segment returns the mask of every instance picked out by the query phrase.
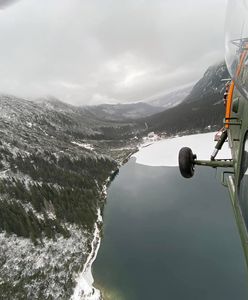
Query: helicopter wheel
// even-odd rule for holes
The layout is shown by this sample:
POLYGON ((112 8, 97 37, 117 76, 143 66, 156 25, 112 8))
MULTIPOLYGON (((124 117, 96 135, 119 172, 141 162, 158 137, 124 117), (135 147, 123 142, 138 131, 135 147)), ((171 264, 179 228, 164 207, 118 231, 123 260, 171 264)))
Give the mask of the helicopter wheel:
POLYGON ((191 149, 187 147, 183 147, 179 152, 178 161, 179 159, 179 168, 182 176, 186 178, 190 178, 193 177, 195 168, 194 167, 194 160, 196 159, 196 155, 194 155, 191 149))

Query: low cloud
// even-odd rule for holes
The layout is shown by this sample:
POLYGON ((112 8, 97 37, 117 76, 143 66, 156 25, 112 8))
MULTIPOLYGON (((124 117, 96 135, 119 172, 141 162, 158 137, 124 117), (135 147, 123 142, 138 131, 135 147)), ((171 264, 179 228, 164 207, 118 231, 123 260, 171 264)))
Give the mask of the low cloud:
POLYGON ((129 0, 125 1, 115 0, 41 0, 22 0, 0 11, 0 37, 1 41, 0 54, 0 92, 25 97, 39 97, 50 95, 57 97, 64 101, 75 104, 90 104, 138 101, 199 79, 208 66, 219 61, 224 58, 224 26, 225 0, 190 0, 186 1, 178 0, 142 0, 129 0))

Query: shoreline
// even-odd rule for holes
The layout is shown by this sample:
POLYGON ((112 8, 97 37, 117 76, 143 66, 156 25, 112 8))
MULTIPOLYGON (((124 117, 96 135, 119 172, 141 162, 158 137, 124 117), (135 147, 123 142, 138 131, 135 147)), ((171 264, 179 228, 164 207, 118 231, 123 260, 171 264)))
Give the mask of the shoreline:
POLYGON ((96 258, 101 242, 99 223, 102 224, 103 221, 101 213, 100 208, 98 208, 98 216, 97 220, 95 224, 95 228, 92 241, 91 244, 91 251, 84 265, 83 271, 80 273, 76 279, 76 285, 74 289, 73 295, 71 296, 70 300, 101 300, 101 292, 93 286, 94 280, 92 273, 92 265, 96 258))
MULTIPOLYGON (((97 213, 97 220, 94 225, 94 229, 93 238, 91 244, 91 251, 87 258, 83 268, 82 272, 80 272, 76 278, 76 284, 73 291, 73 295, 70 298, 70 300, 103 300, 103 296, 101 291, 94 286, 94 279, 92 273, 92 266, 97 256, 100 247, 101 241, 101 233, 103 222, 103 217, 101 213, 102 206, 99 206, 97 213)), ((140 150, 138 147, 137 151, 133 151, 126 156, 118 166, 117 170, 113 170, 112 174, 108 177, 103 186, 101 192, 105 201, 107 197, 107 189, 118 173, 120 168, 129 161, 133 154, 140 150)))
MULTIPOLYGON (((211 155, 216 145, 216 141, 214 141, 215 131, 211 132, 193 134, 182 136, 176 136, 156 141, 148 146, 144 147, 140 147, 138 152, 136 152, 132 157, 136 158, 136 163, 138 164, 156 167, 166 166, 167 167, 178 167, 178 154, 181 148, 186 146, 192 148, 192 151, 201 159, 206 160, 210 160, 211 155)), ((231 157, 231 153, 227 141, 223 146, 221 150, 218 154, 217 158, 230 159, 231 157)))
MULTIPOLYGON (((102 188, 102 195, 107 199, 107 187, 112 183, 120 168, 128 162, 131 158, 135 158, 137 164, 152 166, 177 166, 177 153, 179 148, 185 145, 192 147, 199 155, 207 158, 210 154, 215 145, 214 138, 215 132, 209 132, 205 133, 200 133, 183 136, 174 136, 159 140, 153 141, 148 144, 144 143, 139 144, 136 150, 126 156, 119 165, 117 170, 113 171, 114 176, 108 178, 102 188), (162 149, 158 151, 157 147, 162 149)), ((76 286, 73 295, 70 299, 73 300, 87 300, 122 299, 122 297, 118 290, 112 290, 102 286, 97 283, 94 287, 94 279, 92 275, 92 265, 97 257, 101 242, 101 226, 103 223, 103 219, 101 213, 101 208, 98 208, 98 217, 95 226, 94 235, 91 244, 91 251, 87 259, 82 272, 78 276, 76 280, 76 286)), ((228 148, 228 143, 226 143, 221 154, 227 155, 226 145, 228 148)))
MULTIPOLYGON (((103 290, 94 287, 94 279, 92 273, 92 266, 97 256, 100 247, 101 241, 101 231, 103 223, 103 218, 101 214, 101 207, 99 207, 97 213, 97 221, 95 222, 94 229, 93 238, 91 244, 91 251, 87 258, 82 271, 78 275, 76 279, 76 284, 72 295, 70 300, 103 300, 103 290)), ((149 150, 158 144, 161 144, 165 142, 173 142, 178 139, 180 140, 189 137, 191 138, 205 133, 199 133, 197 134, 191 134, 187 136, 175 136, 166 138, 161 140, 151 141, 147 146, 147 143, 140 143, 135 151, 131 151, 122 161, 119 165, 117 170, 113 171, 113 172, 108 178, 102 188, 101 192, 106 201, 107 195, 107 187, 111 184, 115 177, 118 173, 120 168, 130 160, 130 158, 136 158, 136 163, 140 164, 156 166, 157 164, 150 163, 144 162, 145 161, 140 162, 138 153, 149 150), (110 176, 114 174, 113 178, 110 176)), ((214 132, 208 132, 207 134, 212 134, 213 136, 214 132)), ((175 163, 171 165, 175 166, 175 163)))
MULTIPOLYGON (((87 258, 83 268, 82 272, 80 272, 76 278, 76 284, 73 291, 73 295, 70 298, 70 300, 103 300, 101 291, 94 287, 94 279, 92 273, 92 266, 97 256, 100 247, 101 241, 101 233, 103 222, 103 217, 101 213, 101 207, 98 207, 97 214, 97 219, 94 225, 94 229, 93 238, 91 242, 91 251, 87 258)), ((109 176, 102 187, 101 192, 104 201, 106 201, 108 185, 111 183, 111 176, 109 176)))
MULTIPOLYGON (((97 289, 94 285, 94 279, 92 273, 92 266, 97 256, 101 243, 101 231, 103 223, 103 217, 101 213, 101 207, 99 207, 97 213, 97 220, 95 226, 93 237, 91 244, 91 251, 87 258, 82 271, 76 278, 76 284, 74 289, 73 294, 69 300, 103 300, 103 296, 101 290, 97 289)), ((110 176, 108 177, 103 186, 101 192, 103 196, 105 201, 107 197, 107 189, 118 173, 120 168, 129 161, 133 154, 139 151, 138 147, 137 151, 133 151, 126 156, 119 165, 117 170, 114 170, 110 176), (113 179, 111 176, 114 174, 113 179)))

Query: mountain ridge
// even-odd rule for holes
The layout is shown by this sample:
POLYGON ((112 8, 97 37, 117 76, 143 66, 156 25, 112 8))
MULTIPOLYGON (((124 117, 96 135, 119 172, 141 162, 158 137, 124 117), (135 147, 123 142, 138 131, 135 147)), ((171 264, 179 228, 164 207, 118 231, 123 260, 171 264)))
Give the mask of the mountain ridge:
POLYGON ((225 109, 223 102, 223 98, 225 83, 222 79, 229 77, 225 62, 218 63, 220 64, 209 67, 202 77, 194 86, 190 93, 182 103, 174 107, 154 115, 139 120, 140 124, 146 123, 148 127, 147 131, 164 132, 171 135, 186 133, 190 133, 209 130, 208 127, 212 130, 217 130, 223 126, 223 118, 225 109))

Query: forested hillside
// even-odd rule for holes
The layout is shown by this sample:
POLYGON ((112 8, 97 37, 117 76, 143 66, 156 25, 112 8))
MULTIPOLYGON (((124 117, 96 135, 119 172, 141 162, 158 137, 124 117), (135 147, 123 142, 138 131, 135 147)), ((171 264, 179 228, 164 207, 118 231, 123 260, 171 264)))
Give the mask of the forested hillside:
POLYGON ((90 251, 94 228, 98 218, 98 212, 103 209, 105 198, 105 189, 111 177, 118 168, 121 162, 136 149, 136 139, 133 139, 138 130, 134 123, 106 121, 102 121, 85 112, 81 109, 61 102, 55 99, 44 99, 37 102, 33 102, 11 96, 1 95, 0 100, 0 207, 0 265, 1 269, 0 278, 0 294, 2 299, 68 299, 72 294, 76 276, 83 267, 85 261, 90 251))

